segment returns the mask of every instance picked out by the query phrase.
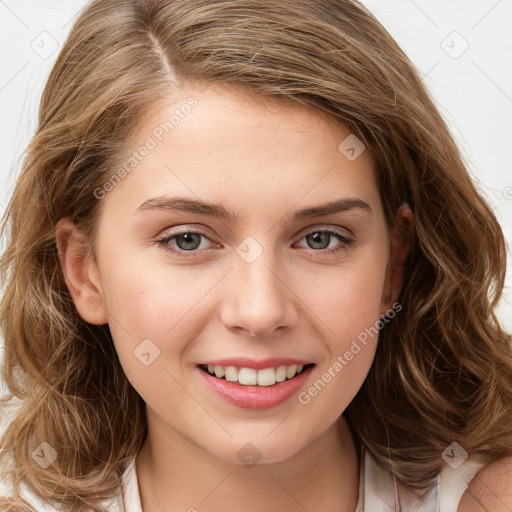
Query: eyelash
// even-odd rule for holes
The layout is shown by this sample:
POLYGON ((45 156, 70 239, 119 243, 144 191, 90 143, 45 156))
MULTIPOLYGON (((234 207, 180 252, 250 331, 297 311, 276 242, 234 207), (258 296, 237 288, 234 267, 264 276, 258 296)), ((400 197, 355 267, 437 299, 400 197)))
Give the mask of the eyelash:
MULTIPOLYGON (((333 228, 325 228, 313 230, 304 234, 299 241, 311 234, 316 233, 328 233, 338 238, 342 244, 338 247, 330 249, 309 249, 310 251, 322 254, 322 255, 335 256, 342 251, 346 251, 351 248, 355 241, 355 239, 348 236, 344 233, 333 228)), ((180 236, 188 233, 200 235, 211 241, 209 237, 204 233, 200 231, 184 230, 161 238, 157 240, 158 245, 162 247, 165 251, 181 255, 185 257, 195 257, 200 250, 194 249, 196 250, 187 251, 174 248, 168 243, 180 236)), ((203 250, 208 252, 208 249, 203 250)))

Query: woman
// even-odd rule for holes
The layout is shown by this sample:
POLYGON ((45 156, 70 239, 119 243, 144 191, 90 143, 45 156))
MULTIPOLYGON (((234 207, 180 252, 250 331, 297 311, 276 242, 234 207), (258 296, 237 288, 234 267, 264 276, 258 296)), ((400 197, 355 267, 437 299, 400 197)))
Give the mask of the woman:
MULTIPOLYGON (((22 401, 0 445, 12 484, 23 480, 25 499, 33 508, 61 505, 70 510, 283 510, 365 511, 388 510, 496 510, 507 505, 507 463, 512 455, 512 358, 509 335, 502 330, 493 313, 503 288, 506 258, 504 237, 494 215, 473 185, 454 142, 411 63, 371 14, 355 1, 96 1, 80 15, 51 73, 43 95, 38 130, 31 143, 4 222, 11 222, 10 240, 1 262, 5 287, 0 312, 6 343, 4 378, 12 393, 22 401), (499 497, 494 506, 488 487, 499 497)), ((3 501, 7 510, 16 510, 15 497, 3 501)))

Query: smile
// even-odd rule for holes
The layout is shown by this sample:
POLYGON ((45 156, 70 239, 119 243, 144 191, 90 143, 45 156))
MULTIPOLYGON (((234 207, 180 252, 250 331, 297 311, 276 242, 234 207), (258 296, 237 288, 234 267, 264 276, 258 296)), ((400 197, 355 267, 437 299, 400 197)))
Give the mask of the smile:
POLYGON ((263 368, 258 370, 250 367, 223 366, 219 365, 199 365, 202 370, 219 379, 225 380, 229 382, 237 382, 242 385, 249 386, 273 386, 286 380, 291 380, 313 364, 300 365, 282 365, 275 367, 271 367, 263 368))
POLYGON ((279 406, 298 393, 305 384, 316 364, 287 358, 258 361, 242 358, 231 358, 223 360, 200 363, 196 366, 198 375, 209 390, 219 397, 237 407, 247 409, 268 409, 279 406))

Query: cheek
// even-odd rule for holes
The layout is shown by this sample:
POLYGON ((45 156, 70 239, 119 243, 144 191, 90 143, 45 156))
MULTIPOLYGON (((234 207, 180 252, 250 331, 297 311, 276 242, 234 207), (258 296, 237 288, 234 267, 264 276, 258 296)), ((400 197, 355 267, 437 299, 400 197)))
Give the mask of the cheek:
MULTIPOLYGON (((118 354, 126 372, 140 367, 139 353, 146 347, 152 356, 171 351, 179 360, 179 356, 186 346, 186 340, 191 338, 191 332, 194 328, 194 323, 189 320, 201 311, 201 299, 205 293, 205 282, 194 278, 189 272, 172 272, 160 265, 130 266, 118 261, 116 267, 109 273, 107 286, 109 324, 118 354)), ((156 367, 163 359, 154 358, 156 367)))
POLYGON ((182 380, 180 365, 183 353, 190 347, 190 341, 197 338, 194 323, 190 321, 190 317, 196 314, 197 304, 204 293, 190 278, 182 278, 178 275, 169 280, 169 270, 165 275, 154 267, 128 275, 124 274, 121 266, 110 275, 110 328, 119 360, 128 379, 147 404, 156 408, 168 402, 170 396, 174 402, 186 397, 181 386, 176 382, 182 380))
POLYGON ((154 395, 158 396, 164 391, 180 394, 180 388, 170 376, 182 379, 186 368, 182 367, 190 358, 189 354, 203 337, 204 331, 214 317, 220 314, 217 308, 222 306, 222 301, 213 303, 214 290, 220 290, 219 283, 226 272, 225 268, 214 270, 206 266, 200 270, 192 266, 168 264, 160 255, 150 261, 136 261, 128 257, 118 258, 106 274, 104 286, 108 300, 109 323, 116 350, 125 373, 139 393, 147 399, 154 395))
POLYGON ((375 324, 379 317, 387 260, 383 257, 369 251, 358 255, 356 260, 347 261, 346 265, 333 268, 330 272, 318 273, 303 283, 303 297, 307 297, 307 303, 322 322, 325 328, 325 338, 331 340, 330 346, 338 350, 342 350, 346 344, 359 335, 366 328, 375 324))
POLYGON ((351 401, 365 380, 374 358, 380 329, 380 307, 387 260, 376 252, 367 252, 359 255, 357 261, 347 262, 346 267, 340 267, 315 282, 315 287, 309 287, 308 303, 313 305, 315 314, 321 319, 322 336, 326 349, 326 357, 322 359, 318 369, 317 380, 298 397, 300 403, 331 412, 333 420, 351 401))

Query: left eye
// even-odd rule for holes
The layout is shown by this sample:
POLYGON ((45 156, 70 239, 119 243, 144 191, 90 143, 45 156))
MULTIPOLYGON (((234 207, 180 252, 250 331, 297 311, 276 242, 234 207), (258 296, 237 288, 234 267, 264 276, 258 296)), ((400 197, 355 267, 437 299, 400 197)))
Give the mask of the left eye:
MULTIPOLYGON (((334 229, 322 229, 309 232, 303 236, 300 240, 305 240, 311 245, 310 248, 317 250, 315 252, 333 253, 343 249, 347 249, 355 241, 344 233, 334 229), (338 239, 340 246, 329 247, 334 237, 338 239)), ((197 251, 199 248, 205 249, 205 247, 201 247, 203 238, 211 241, 204 233, 192 231, 183 231, 165 237, 158 240, 158 244, 162 246, 165 250, 177 253, 184 253, 197 251)))
POLYGON ((318 249, 328 249, 330 244, 328 243, 335 237, 342 243, 342 247, 335 247, 325 252, 334 252, 340 249, 345 248, 350 245, 354 240, 345 234, 336 230, 332 229, 325 229, 323 230, 318 230, 308 233, 302 238, 308 240, 308 242, 313 244, 313 248, 318 249), (327 241, 327 246, 324 246, 327 241))

